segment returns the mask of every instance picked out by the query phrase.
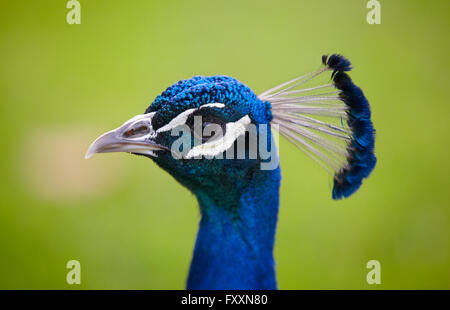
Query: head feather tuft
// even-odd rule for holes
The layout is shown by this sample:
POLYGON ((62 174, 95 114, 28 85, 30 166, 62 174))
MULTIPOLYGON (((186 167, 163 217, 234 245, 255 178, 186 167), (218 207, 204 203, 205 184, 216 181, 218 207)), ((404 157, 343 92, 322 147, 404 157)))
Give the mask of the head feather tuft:
POLYGON ((341 71, 351 71, 352 67, 351 66, 351 62, 343 56, 338 54, 332 54, 331 56, 325 55, 322 56, 322 63, 330 68, 336 72, 341 71))
POLYGON ((341 55, 333 54, 322 56, 322 62, 325 67, 282 84, 262 93, 259 97, 262 101, 269 101, 272 107, 273 123, 279 125, 280 133, 328 171, 334 176, 334 184, 332 194, 333 200, 348 197, 358 190, 364 178, 367 178, 376 165, 376 158, 374 153, 375 133, 371 119, 371 113, 369 103, 360 88, 356 86, 346 72, 352 69, 350 61, 341 55), (313 80, 322 73, 333 70, 331 77, 333 82, 322 85, 298 89, 299 86, 313 80), (336 120, 337 124, 333 124, 332 120, 336 120))

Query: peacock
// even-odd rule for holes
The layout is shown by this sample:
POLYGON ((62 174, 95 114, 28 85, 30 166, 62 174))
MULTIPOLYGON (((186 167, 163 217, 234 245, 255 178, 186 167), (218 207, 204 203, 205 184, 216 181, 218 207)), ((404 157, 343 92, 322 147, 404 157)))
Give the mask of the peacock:
POLYGON ((169 87, 156 98, 143 114, 133 117, 118 128, 103 134, 92 143, 86 154, 86 159, 96 153, 127 152, 148 157, 194 194, 198 200, 201 217, 186 285, 187 289, 277 289, 275 263, 273 252, 279 206, 279 193, 281 174, 275 137, 280 134, 320 165, 330 174, 333 183, 332 198, 339 199, 348 197, 357 191, 376 165, 376 157, 374 153, 375 132, 371 119, 370 106, 361 89, 355 85, 347 72, 352 69, 351 62, 340 54, 323 55, 320 67, 316 70, 281 84, 257 95, 247 86, 236 79, 228 76, 195 76, 189 79, 181 80, 169 87), (320 76, 325 77, 325 82, 319 82, 320 76))

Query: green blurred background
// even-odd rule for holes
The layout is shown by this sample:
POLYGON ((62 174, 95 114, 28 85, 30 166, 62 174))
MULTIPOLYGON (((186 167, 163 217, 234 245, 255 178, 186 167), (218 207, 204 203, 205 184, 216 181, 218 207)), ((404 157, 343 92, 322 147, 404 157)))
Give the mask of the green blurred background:
POLYGON ((350 58, 355 68, 350 75, 364 90, 372 105, 374 123, 377 130, 376 152, 379 160, 377 168, 358 193, 348 200, 331 201, 331 180, 320 167, 281 138, 280 145, 282 172, 281 207, 275 252, 280 289, 450 289, 450 284, 449 103, 449 1, 381 1, 381 25, 369 25, 366 21, 366 1, 111 1, 81 0, 81 25, 66 24, 66 0, 54 1, 2 1, 0 12, 0 123, 1 135, 0 170, 0 289, 183 289, 199 220, 199 211, 194 197, 148 159, 125 154, 99 155, 87 161, 82 157, 94 138, 144 110, 161 91, 176 81, 196 75, 226 74, 241 80, 258 93, 283 81, 318 68, 321 54, 339 52, 350 58), (66 282, 66 261, 76 259, 81 262, 82 284, 70 286, 66 282), (366 264, 371 258, 381 262, 381 285, 368 286, 366 264))

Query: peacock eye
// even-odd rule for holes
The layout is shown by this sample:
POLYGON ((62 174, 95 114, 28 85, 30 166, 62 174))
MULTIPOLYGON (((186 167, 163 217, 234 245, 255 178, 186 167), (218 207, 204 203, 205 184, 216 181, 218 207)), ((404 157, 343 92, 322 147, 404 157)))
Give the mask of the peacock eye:
POLYGON ((224 126, 214 123, 206 121, 202 123, 202 142, 211 142, 224 136, 224 126))
POLYGON ((212 126, 217 125, 218 124, 214 124, 210 122, 207 121, 202 123, 202 128, 204 132, 206 128, 208 130, 212 129, 212 126))
POLYGON ((195 116, 190 124, 191 131, 195 139, 203 143, 210 142, 223 137, 226 128, 223 120, 217 117, 207 116, 195 116))

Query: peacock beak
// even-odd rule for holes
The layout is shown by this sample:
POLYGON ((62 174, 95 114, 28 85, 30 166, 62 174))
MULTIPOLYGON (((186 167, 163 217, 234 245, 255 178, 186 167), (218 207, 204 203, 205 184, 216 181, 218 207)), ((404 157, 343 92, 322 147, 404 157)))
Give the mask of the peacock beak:
POLYGON ((151 121, 154 113, 147 113, 149 114, 139 115, 131 119, 118 128, 105 133, 96 139, 90 146, 85 156, 86 159, 90 158, 96 153, 125 152, 154 156, 156 156, 155 151, 168 149, 158 144, 154 141, 156 134, 152 128, 151 121))

